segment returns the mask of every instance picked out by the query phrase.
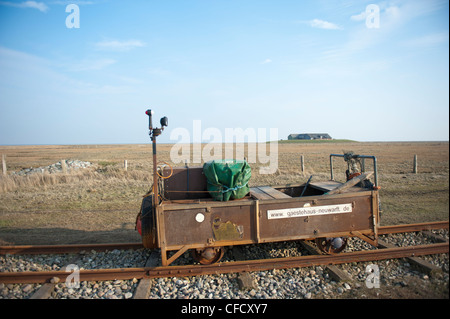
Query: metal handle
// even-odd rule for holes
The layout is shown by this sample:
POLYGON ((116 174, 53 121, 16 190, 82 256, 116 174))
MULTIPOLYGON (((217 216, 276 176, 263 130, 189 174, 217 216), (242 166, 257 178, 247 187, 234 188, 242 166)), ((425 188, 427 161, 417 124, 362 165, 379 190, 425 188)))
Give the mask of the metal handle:
MULTIPOLYGON (((356 158, 367 159, 371 159, 373 160, 374 172, 374 178, 375 186, 378 187, 378 177, 377 164, 377 160, 375 156, 359 155, 355 155, 356 158)), ((342 154, 330 154, 330 162, 331 176, 331 180, 334 180, 333 164, 332 157, 344 157, 344 155, 342 154)))

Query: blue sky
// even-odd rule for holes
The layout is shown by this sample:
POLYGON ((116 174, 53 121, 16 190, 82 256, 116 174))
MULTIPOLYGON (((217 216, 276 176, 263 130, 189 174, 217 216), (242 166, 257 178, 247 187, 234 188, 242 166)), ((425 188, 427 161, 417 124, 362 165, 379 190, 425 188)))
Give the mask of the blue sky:
POLYGON ((449 1, 429 0, 358 1, 354 0, 335 1, 265 0, 226 1, 212 0, 123 1, 103 0, 81 1, 1 1, 0 5, 0 144, 69 144, 146 143, 148 139, 146 108, 155 109, 156 123, 162 115, 169 117, 169 126, 159 138, 160 142, 178 142, 170 139, 170 131, 176 128, 184 128, 192 133, 194 120, 201 120, 202 130, 213 127, 225 133, 225 128, 278 129, 278 137, 285 139, 291 133, 327 132, 333 137, 363 141, 424 141, 449 139, 449 1), (67 28, 66 19, 71 13, 65 10, 70 3, 79 6, 80 28, 67 28), (379 10, 379 28, 368 28, 366 8, 373 3, 379 10))

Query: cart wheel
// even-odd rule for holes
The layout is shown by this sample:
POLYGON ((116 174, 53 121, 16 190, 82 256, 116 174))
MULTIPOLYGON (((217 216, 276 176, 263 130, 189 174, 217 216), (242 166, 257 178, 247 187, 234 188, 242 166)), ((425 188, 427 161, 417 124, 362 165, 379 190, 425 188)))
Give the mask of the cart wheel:
POLYGON ((140 212, 137 218, 136 227, 140 234, 141 234, 143 245, 146 248, 152 249, 158 247, 157 237, 156 222, 155 210, 153 208, 153 195, 149 195, 143 199, 140 212))
POLYGON ((209 265, 217 262, 220 261, 223 256, 225 251, 224 247, 210 247, 212 248, 198 249, 193 249, 192 252, 193 258, 201 264, 205 265, 209 265))
POLYGON ((339 253, 345 249, 347 245, 347 237, 323 237, 321 238, 317 238, 315 241, 317 246, 323 253, 328 254, 335 254, 339 253))

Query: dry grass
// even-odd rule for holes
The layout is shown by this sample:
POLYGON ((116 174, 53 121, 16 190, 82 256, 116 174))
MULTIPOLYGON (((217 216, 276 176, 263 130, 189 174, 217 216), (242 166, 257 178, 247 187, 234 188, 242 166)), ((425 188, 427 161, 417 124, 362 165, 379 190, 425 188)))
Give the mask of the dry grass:
MULTIPOLYGON (((0 243, 38 243, 45 244, 58 243, 126 241, 139 240, 134 229, 135 217, 139 209, 142 195, 146 193, 152 184, 151 167, 151 145, 78 145, 74 146, 0 146, 0 153, 7 156, 8 171, 49 165, 64 159, 75 159, 93 162, 93 167, 66 174, 36 174, 24 177, 11 175, 0 177, 0 243), (128 162, 128 171, 122 170, 125 158, 128 162)), ((350 151, 361 154, 377 156, 378 162, 380 190, 383 213, 382 224, 389 224, 419 222, 438 220, 448 220, 449 162, 448 142, 418 143, 291 143, 279 144, 278 171, 273 175, 259 175, 260 163, 251 163, 252 171, 251 186, 256 185, 303 183, 312 175, 318 180, 329 179, 329 154, 350 151), (419 174, 412 174, 413 155, 418 154, 419 174), (300 155, 304 155, 306 172, 300 172, 300 155)), ((158 145, 158 160, 169 162, 171 145, 158 145)), ((345 162, 334 159, 338 180, 344 180, 345 162)))
POLYGON ((130 180, 136 180, 148 182, 153 178, 149 172, 139 170, 129 171, 125 171, 117 167, 114 168, 104 169, 93 168, 83 169, 69 173, 51 174, 46 172, 42 174, 39 173, 31 174, 24 176, 12 175, 0 176, 0 193, 6 193, 15 191, 21 189, 33 189, 37 188, 45 190, 54 185, 61 184, 82 184, 86 187, 95 186, 96 182, 101 181, 107 183, 113 180, 121 180, 125 181, 130 180))

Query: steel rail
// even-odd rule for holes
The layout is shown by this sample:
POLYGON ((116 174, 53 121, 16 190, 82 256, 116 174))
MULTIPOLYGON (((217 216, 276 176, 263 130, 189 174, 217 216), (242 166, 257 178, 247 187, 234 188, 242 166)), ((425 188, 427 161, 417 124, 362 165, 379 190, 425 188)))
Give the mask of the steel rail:
MULTIPOLYGON (((342 253, 334 255, 311 255, 296 257, 229 262, 207 265, 167 266, 132 268, 81 270, 79 272, 79 281, 122 280, 168 277, 179 276, 192 276, 210 274, 231 273, 249 271, 259 271, 277 269, 295 268, 312 266, 372 261, 444 253, 449 253, 449 242, 435 244, 401 247, 387 248, 365 251, 342 253)), ((72 271, 58 271, 32 272, 4 272, 0 273, 0 283, 42 283, 49 282, 52 278, 57 277, 62 281, 66 281, 67 277, 72 275, 72 271)))
POLYGON ((431 222, 411 224, 394 225, 386 226, 382 226, 378 228, 378 235, 391 234, 395 233, 410 232, 439 229, 449 229, 449 221, 440 221, 436 222, 431 222))
MULTIPOLYGON (((53 254, 74 253, 78 253, 82 251, 89 251, 93 250, 98 251, 102 251, 118 249, 120 250, 135 249, 139 249, 143 248, 142 243, 109 243, 107 244, 83 244, 61 245, 24 245, 0 246, 0 255, 11 254, 53 254)), ((439 222, 433 222, 410 224, 384 226, 378 227, 378 235, 384 235, 394 233, 410 232, 437 229, 449 229, 449 221, 441 221, 439 222)))
POLYGON ((120 250, 137 249, 143 248, 142 243, 108 243, 106 244, 83 244, 61 245, 31 245, 9 246, 0 246, 0 255, 11 254, 54 254, 75 253, 79 253, 83 251, 92 251, 90 250, 101 251, 112 250, 116 249, 120 250))

